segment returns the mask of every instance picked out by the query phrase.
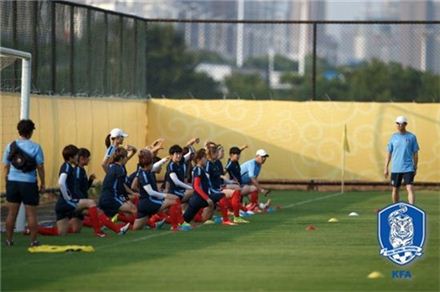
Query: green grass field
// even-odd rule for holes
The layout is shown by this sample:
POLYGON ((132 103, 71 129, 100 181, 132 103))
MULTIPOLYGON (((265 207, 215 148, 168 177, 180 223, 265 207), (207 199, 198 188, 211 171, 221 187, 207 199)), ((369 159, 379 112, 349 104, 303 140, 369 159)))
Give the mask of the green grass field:
POLYGON ((90 229, 86 229, 80 234, 63 237, 39 237, 43 244, 78 244, 93 245, 97 251, 93 253, 34 254, 27 253, 28 237, 18 234, 14 248, 6 248, 3 244, 1 251, 1 278, 2 290, 120 290, 124 291, 141 290, 229 290, 362 291, 439 291, 440 260, 439 251, 439 206, 440 196, 438 192, 417 192, 417 205, 426 211, 428 224, 424 255, 407 266, 400 267, 379 255, 376 227, 377 222, 375 209, 389 205, 390 195, 384 192, 354 192, 343 194, 308 192, 279 191, 272 194, 274 205, 281 204, 284 208, 274 213, 256 215, 250 218, 252 224, 228 227, 219 225, 203 226, 192 231, 174 233, 166 230, 133 232, 122 237, 112 234, 105 238, 94 238, 90 229), (392 270, 406 270, 411 272, 412 279, 392 279, 392 270), (380 271, 385 277, 378 279, 366 279, 371 271, 380 271), (310 224, 316 225, 317 231, 306 231, 305 227, 310 224), (337 217, 340 223, 326 223, 330 217, 337 217), (360 217, 347 217, 350 211, 358 212, 360 217))

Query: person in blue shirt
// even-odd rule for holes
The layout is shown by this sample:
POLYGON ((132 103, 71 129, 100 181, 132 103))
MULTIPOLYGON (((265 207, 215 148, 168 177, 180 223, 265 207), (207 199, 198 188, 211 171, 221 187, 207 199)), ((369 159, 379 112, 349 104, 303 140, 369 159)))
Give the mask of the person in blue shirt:
POLYGON ((419 147, 416 136, 412 133, 406 130, 407 120, 403 115, 396 118, 396 126, 398 131, 391 136, 387 146, 387 153, 385 162, 384 175, 387 179, 389 175, 389 164, 392 163, 391 170, 392 199, 393 203, 399 202, 399 189, 403 180, 406 185, 406 187, 408 194, 408 201, 411 205, 415 203, 415 196, 413 188, 414 178, 417 172, 418 156, 419 147))
MULTIPOLYGON (((258 210, 259 203, 258 205, 259 197, 258 199, 260 193, 265 194, 268 192, 260 186, 258 179, 262 166, 266 161, 269 155, 264 149, 259 149, 256 153, 256 157, 244 163, 240 166, 241 170, 241 181, 244 186, 242 189, 242 196, 249 195, 250 204, 246 207, 250 211, 258 210)), ((266 202, 266 207, 268 207, 270 203, 270 200, 268 205, 266 202)))
POLYGON ((16 146, 32 158, 36 167, 29 171, 15 168, 12 164, 14 157, 11 157, 11 143, 6 146, 3 157, 4 170, 6 181, 6 197, 8 204, 8 214, 6 220, 6 246, 13 246, 13 233, 18 212, 21 202, 25 206, 27 217, 28 227, 30 231, 31 246, 40 245, 37 240, 38 226, 36 207, 39 203, 39 192, 37 180, 37 172, 40 179, 40 192, 45 192, 45 181, 44 158, 43 152, 41 146, 30 140, 35 129, 35 125, 32 120, 24 119, 17 124, 17 128, 20 138, 14 141, 16 146))

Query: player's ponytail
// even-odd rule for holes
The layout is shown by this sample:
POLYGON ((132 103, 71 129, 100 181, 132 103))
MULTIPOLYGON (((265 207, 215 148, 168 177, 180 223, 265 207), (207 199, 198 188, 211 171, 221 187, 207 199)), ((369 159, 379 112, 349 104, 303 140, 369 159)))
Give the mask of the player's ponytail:
POLYGON ((110 147, 111 143, 110 136, 112 135, 108 134, 105 139, 105 144, 107 148, 110 147))

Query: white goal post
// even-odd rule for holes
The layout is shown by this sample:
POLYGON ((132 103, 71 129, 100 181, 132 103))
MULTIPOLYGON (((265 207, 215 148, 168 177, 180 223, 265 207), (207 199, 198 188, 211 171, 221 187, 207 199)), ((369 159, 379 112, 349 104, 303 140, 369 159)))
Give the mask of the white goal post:
MULTIPOLYGON (((21 66, 22 70, 21 79, 21 90, 20 115, 20 119, 29 119, 30 94, 31 84, 31 67, 32 57, 31 53, 12 49, 3 47, 0 47, 0 58, 11 59, 13 60, 9 64, 5 62, 5 67, 13 63, 17 59, 21 59, 21 66)), ((18 232, 23 232, 25 228, 25 209, 22 203, 17 217, 15 230, 18 232)), ((4 65, 2 61, 2 70, 4 65)))

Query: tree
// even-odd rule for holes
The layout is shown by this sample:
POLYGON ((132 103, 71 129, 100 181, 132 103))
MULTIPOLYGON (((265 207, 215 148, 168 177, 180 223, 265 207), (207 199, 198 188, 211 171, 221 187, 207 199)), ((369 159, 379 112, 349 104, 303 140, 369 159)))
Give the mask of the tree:
POLYGON ((147 35, 146 53, 147 73, 147 92, 154 97, 165 96, 171 98, 186 98, 190 97, 203 98, 220 98, 222 95, 219 89, 219 84, 207 75, 203 73, 198 73, 194 71, 197 64, 195 56, 191 53, 187 51, 182 34, 176 32, 174 28, 170 25, 163 26, 159 25, 153 25, 149 27, 147 35))
POLYGON ((268 99, 270 96, 270 91, 265 80, 263 80, 257 73, 249 74, 234 73, 225 79, 225 84, 227 87, 230 97, 245 99, 268 99))

